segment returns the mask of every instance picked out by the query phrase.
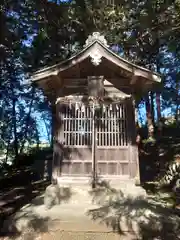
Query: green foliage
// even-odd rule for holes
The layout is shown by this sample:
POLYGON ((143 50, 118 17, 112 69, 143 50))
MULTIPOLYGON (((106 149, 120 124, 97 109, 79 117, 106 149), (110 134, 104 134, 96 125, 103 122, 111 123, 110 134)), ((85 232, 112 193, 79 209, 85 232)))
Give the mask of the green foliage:
MULTIPOLYGON (((64 3, 57 3, 57 1, 38 0, 32 1, 20 1, 1 1, 0 6, 0 16, 3 29, 0 40, 0 54, 1 58, 0 69, 1 73, 0 90, 0 152, 6 155, 6 161, 8 157, 16 158, 25 151, 27 145, 36 144, 38 148, 40 142, 38 128, 38 121, 35 116, 39 114, 46 127, 49 142, 51 142, 51 127, 50 105, 47 100, 40 91, 25 83, 28 78, 28 74, 42 67, 56 63, 67 58, 78 51, 83 45, 88 35, 95 31, 99 31, 105 35, 111 46, 118 45, 121 47, 121 52, 125 58, 135 63, 156 71, 163 73, 163 81, 161 86, 158 90, 163 98, 163 109, 170 107, 177 116, 180 101, 179 96, 179 65, 180 47, 179 43, 180 27, 180 4, 179 0, 175 1, 153 0, 154 1, 143 0, 124 1, 114 6, 108 6, 97 1, 83 0, 76 0, 64 3)), ((137 98, 141 103, 148 99, 138 95, 137 98)), ((154 94, 150 98, 155 99, 154 94)))
MULTIPOLYGON (((3 29, 0 41, 1 64, 0 65, 1 76, 0 87, 0 151, 3 156, 3 161, 7 162, 9 158, 12 159, 17 159, 19 154, 23 152, 26 144, 38 143, 39 139, 39 135, 37 127, 37 123, 35 115, 38 108, 37 106, 44 98, 28 84, 24 83, 27 77, 27 71, 29 71, 29 64, 23 60, 29 48, 25 45, 25 41, 28 39, 29 35, 34 34, 36 31, 35 25, 36 17, 34 3, 20 1, 16 2, 10 1, 1 2, 0 10, 1 24, 3 25, 3 29)), ((46 111, 48 114, 48 105, 46 111)))

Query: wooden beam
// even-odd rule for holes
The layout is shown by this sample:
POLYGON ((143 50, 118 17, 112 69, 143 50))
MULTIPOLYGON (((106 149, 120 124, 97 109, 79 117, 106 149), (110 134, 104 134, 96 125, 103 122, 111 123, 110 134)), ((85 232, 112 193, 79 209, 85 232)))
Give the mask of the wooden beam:
POLYGON ((62 78, 58 75, 53 75, 52 78, 59 83, 62 83, 62 78))
POLYGON ((133 74, 131 81, 130 80, 130 85, 134 85, 137 81, 139 77, 134 75, 133 74))
POLYGON ((81 78, 75 77, 77 78, 64 78, 64 82, 67 83, 65 82, 70 82, 73 81, 71 82, 76 81, 82 81, 80 80, 84 81, 88 79, 86 78, 81 78))
MULTIPOLYGON (((72 81, 72 82, 79 81, 85 81, 88 79, 86 78, 65 78, 63 79, 64 83, 68 82, 68 83, 72 81)), ((108 81, 108 82, 113 81, 111 82, 116 81, 120 81, 122 78, 125 79, 127 78, 120 77, 118 78, 104 78, 104 83, 108 81)))
POLYGON ((104 76, 88 76, 88 92, 90 96, 96 96, 103 97, 104 93, 104 76))

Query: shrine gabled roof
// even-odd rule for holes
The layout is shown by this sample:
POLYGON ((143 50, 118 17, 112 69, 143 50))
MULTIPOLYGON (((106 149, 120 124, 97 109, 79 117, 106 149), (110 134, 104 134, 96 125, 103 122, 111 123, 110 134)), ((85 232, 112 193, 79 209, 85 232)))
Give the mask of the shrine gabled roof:
POLYGON ((31 77, 32 81, 39 81, 51 76, 55 75, 56 76, 60 76, 62 72, 69 69, 85 60, 85 59, 90 57, 91 61, 91 62, 94 66, 95 67, 101 64, 103 58, 107 59, 109 61, 115 65, 121 68, 127 72, 131 75, 136 78, 141 77, 150 81, 155 82, 161 82, 161 78, 159 74, 151 71, 147 69, 140 66, 138 66, 128 61, 116 54, 108 48, 108 46, 107 42, 103 36, 102 36, 97 32, 96 32, 89 36, 83 49, 83 50, 66 60, 52 66, 44 68, 34 73, 31 77))

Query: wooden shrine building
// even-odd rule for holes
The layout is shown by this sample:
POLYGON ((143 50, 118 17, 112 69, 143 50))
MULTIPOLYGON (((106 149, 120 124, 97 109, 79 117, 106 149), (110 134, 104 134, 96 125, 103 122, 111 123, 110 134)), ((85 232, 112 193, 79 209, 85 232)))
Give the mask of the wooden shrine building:
POLYGON ((84 179, 93 176, 99 176, 110 179, 116 178, 125 179, 133 178, 137 175, 139 166, 138 161, 138 153, 135 141, 136 135, 135 123, 136 119, 135 108, 135 98, 136 94, 142 94, 146 93, 154 87, 161 80, 159 75, 141 67, 135 65, 122 58, 109 49, 107 42, 104 37, 97 32, 88 37, 82 51, 67 60, 53 66, 40 70, 33 74, 32 81, 42 88, 44 92, 52 103, 52 108, 55 109, 53 118, 54 122, 54 143, 53 166, 53 176, 59 180, 63 178, 71 179, 76 177, 84 179))

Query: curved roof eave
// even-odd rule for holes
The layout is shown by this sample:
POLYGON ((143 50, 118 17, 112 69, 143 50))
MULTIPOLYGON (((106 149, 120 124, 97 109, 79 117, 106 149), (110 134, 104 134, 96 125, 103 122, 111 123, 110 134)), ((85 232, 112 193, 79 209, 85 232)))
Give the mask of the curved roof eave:
POLYGON ((38 81, 43 79, 49 76, 56 75, 62 71, 66 70, 79 63, 86 59, 94 51, 99 50, 100 54, 108 60, 112 62, 118 66, 123 68, 128 71, 132 73, 134 76, 143 77, 155 82, 161 82, 161 79, 160 74, 151 71, 145 68, 132 63, 124 59, 112 51, 98 40, 96 40, 90 44, 81 51, 75 55, 66 60, 52 66, 44 68, 35 72, 31 77, 32 81, 38 81))

